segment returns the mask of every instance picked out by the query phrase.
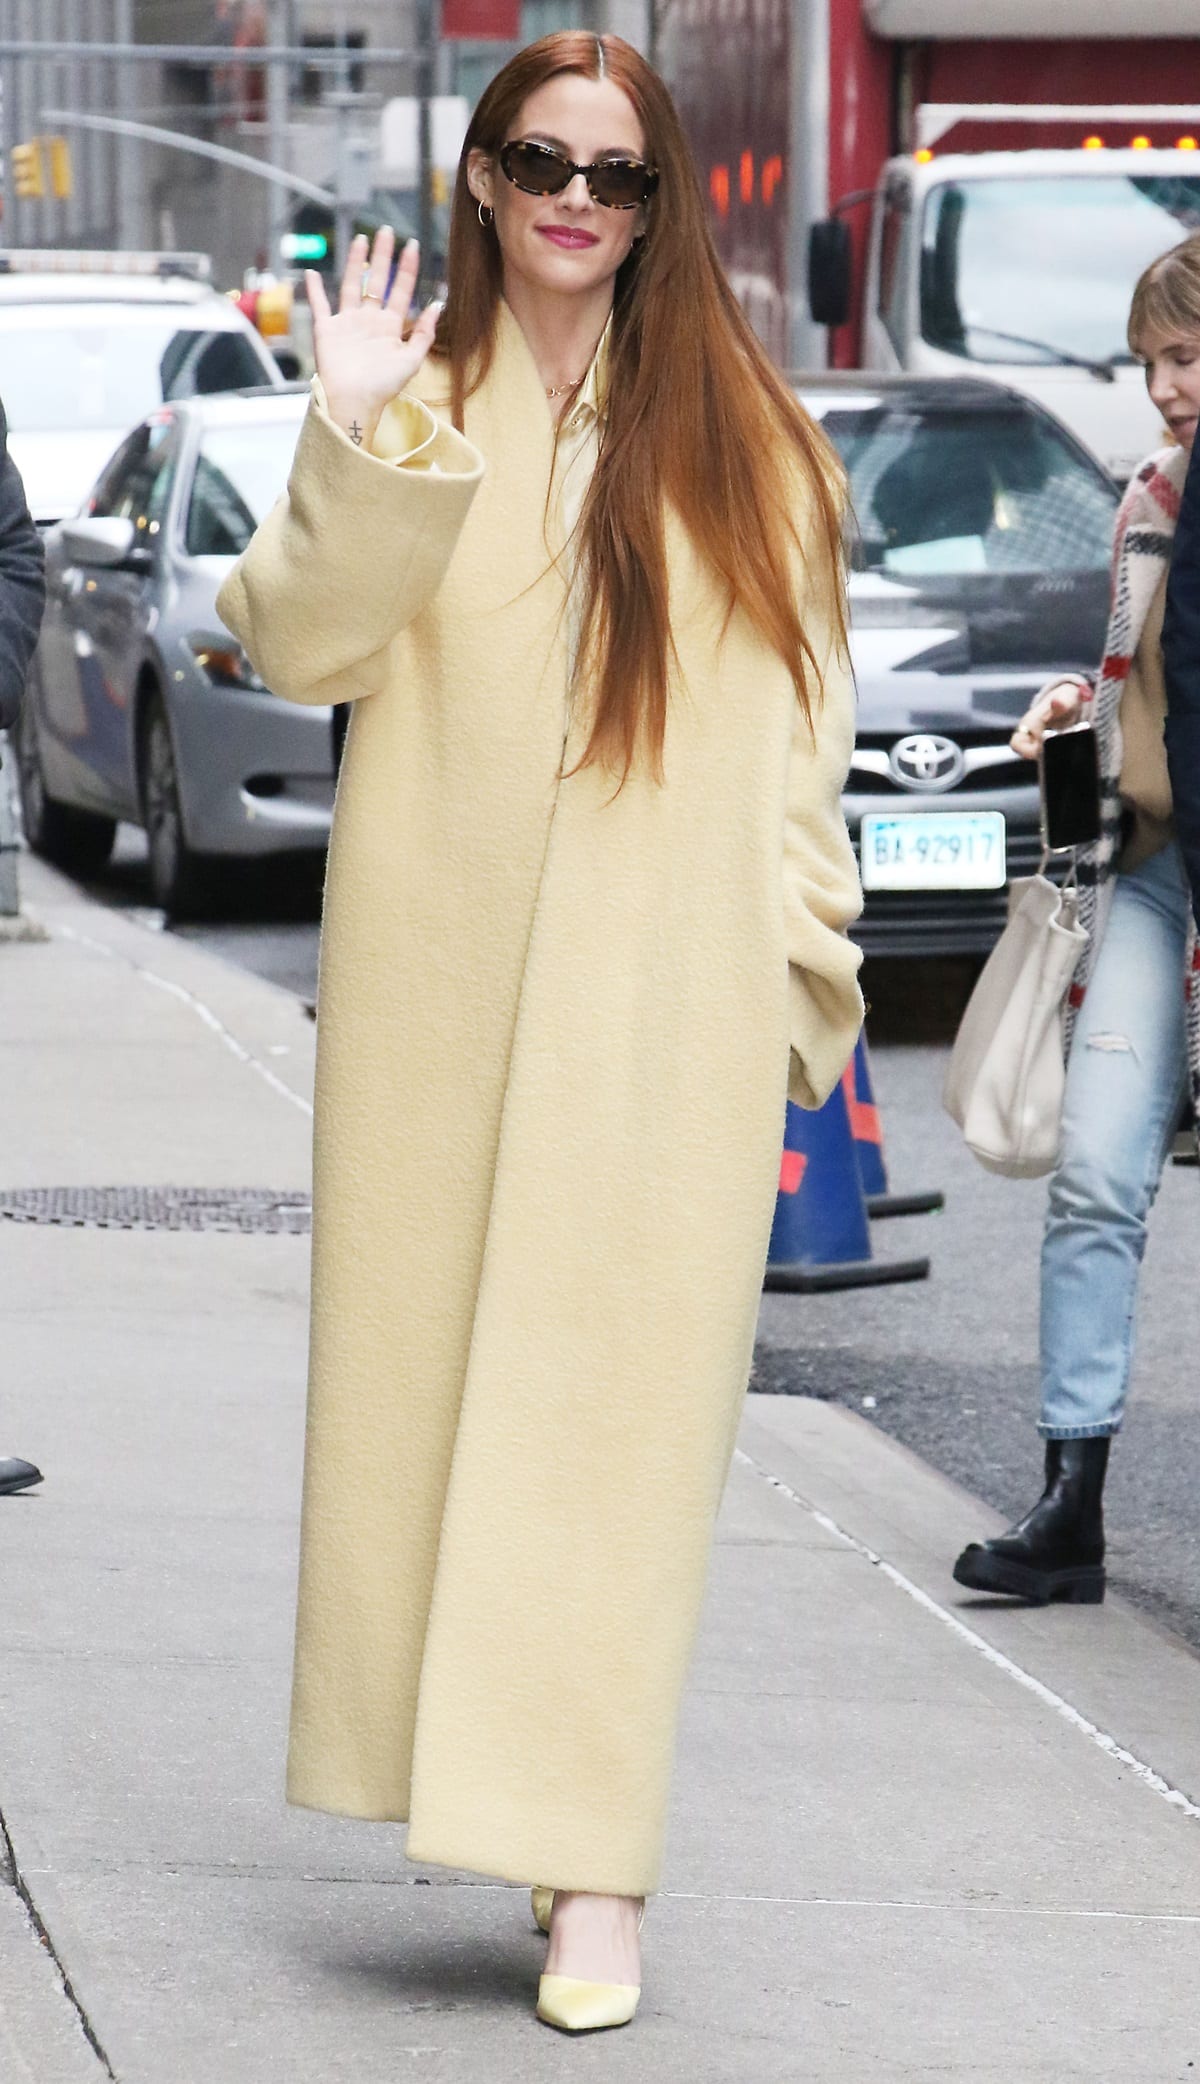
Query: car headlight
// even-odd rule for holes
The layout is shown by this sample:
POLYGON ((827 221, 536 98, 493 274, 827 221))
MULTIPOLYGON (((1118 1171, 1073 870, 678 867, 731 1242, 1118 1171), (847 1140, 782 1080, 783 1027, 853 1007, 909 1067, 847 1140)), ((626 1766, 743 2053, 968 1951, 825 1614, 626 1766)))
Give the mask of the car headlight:
POLYGON ((265 692, 265 684, 255 670, 242 648, 231 639, 222 642, 198 634, 188 639, 188 645, 200 668, 214 685, 252 692, 265 692))

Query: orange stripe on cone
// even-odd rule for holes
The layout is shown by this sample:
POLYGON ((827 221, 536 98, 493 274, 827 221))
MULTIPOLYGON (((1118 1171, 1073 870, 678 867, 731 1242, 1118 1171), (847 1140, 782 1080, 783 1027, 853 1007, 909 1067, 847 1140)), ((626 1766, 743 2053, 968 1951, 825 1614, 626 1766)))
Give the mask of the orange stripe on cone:
POLYGON ((872 1103, 860 1101, 856 1096, 855 1073, 855 1064, 853 1058, 843 1074, 842 1082, 847 1104, 852 1136, 855 1141, 882 1146, 882 1127, 878 1108, 872 1103))
POLYGON ((792 1195, 798 1192, 802 1183, 808 1160, 806 1153, 785 1149, 782 1154, 780 1170, 779 1193, 792 1195))

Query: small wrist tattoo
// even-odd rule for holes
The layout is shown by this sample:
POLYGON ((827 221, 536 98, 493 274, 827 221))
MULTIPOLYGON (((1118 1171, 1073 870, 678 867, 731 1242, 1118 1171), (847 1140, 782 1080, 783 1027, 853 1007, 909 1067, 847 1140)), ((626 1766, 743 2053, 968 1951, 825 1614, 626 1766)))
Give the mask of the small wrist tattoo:
POLYGON ((356 418, 351 424, 349 431, 351 440, 357 445, 361 445, 363 438, 363 430, 356 418))

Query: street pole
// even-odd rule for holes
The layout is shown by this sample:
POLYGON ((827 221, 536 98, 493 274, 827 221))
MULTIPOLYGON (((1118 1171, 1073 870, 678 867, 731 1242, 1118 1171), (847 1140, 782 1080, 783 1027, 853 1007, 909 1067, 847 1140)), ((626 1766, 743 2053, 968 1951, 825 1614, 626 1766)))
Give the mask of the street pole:
POLYGON ((799 124, 797 147, 790 156, 788 183, 788 365, 793 369, 820 369, 828 362, 829 334, 810 319, 805 291, 810 225, 826 216, 830 202, 828 187, 831 47, 830 0, 809 0, 791 11, 789 32, 791 88, 790 105, 799 124))
MULTIPOLYGON (((13 243, 15 239, 16 200, 10 172, 9 148, 16 140, 14 128, 16 64, 10 56, 0 62, 0 114, 2 118, 0 182, 0 198, 2 202, 0 221, 5 243, 13 243)), ((0 0, 0 25, 7 36, 11 28, 11 0, 0 0)))
MULTIPOLYGON (((31 64, 20 64, 13 68, 12 141, 19 142, 32 136, 36 128, 36 119, 31 122, 30 115, 36 95, 36 75, 34 79, 34 93, 30 92, 31 64)), ((40 240, 39 206, 35 198, 14 198, 13 229, 5 235, 15 243, 37 245, 40 240)), ((15 35, 21 37, 29 33, 31 27, 27 15, 28 0, 13 0, 11 11, 11 25, 15 35)))
MULTIPOLYGON (((64 227, 69 244, 77 248, 83 244, 82 235, 85 223, 83 199, 82 165, 75 165, 71 195, 64 208, 64 227)), ((76 54, 65 59, 56 83, 62 87, 61 97, 73 106, 80 106, 86 99, 83 77, 83 65, 76 54)), ((64 0, 64 10, 68 18, 64 25, 64 41, 67 35, 74 39, 80 0, 64 0)))
MULTIPOLYGON (((120 246, 136 250, 141 244, 141 146, 134 137, 124 133, 117 145, 117 216, 120 246)), ((136 103, 136 92, 133 72, 118 60, 114 67, 114 99, 118 115, 128 121, 133 120, 136 103)), ((134 44, 133 0, 116 0, 116 40, 122 44, 134 44)))
POLYGON ((15 791, 16 752, 14 743, 15 731, 12 735, 0 734, 0 745, 3 749, 3 764, 0 768, 0 919, 14 919, 20 917, 19 860, 20 842, 16 818, 15 791))
POLYGON ((339 279, 344 268, 353 234, 355 209, 351 194, 350 165, 350 131, 352 95, 336 90, 329 98, 335 107, 336 121, 336 179, 334 273, 339 279))
MULTIPOLYGON (((267 119, 268 125, 267 158, 277 167, 286 169, 290 163, 290 66, 273 58, 267 65, 267 119)), ((285 47, 289 43, 288 0, 270 0, 269 39, 272 50, 285 47)), ((276 205, 272 194, 269 218, 268 249, 268 266, 274 269, 278 260, 280 235, 286 220, 285 212, 276 205)))
POLYGON ((354 208, 350 170, 350 130, 353 99, 351 91, 344 16, 340 16, 337 33, 340 62, 336 73, 334 91, 326 98, 334 104, 336 114, 335 203, 335 279, 339 279, 345 266, 353 233, 354 208))
POLYGON ((416 0, 415 15, 416 46, 415 59, 415 78, 417 109, 417 173, 418 177, 417 226, 420 249, 420 292, 423 300, 431 291, 431 269, 433 238, 432 195, 432 139, 431 102, 434 86, 435 32, 435 0, 416 0))

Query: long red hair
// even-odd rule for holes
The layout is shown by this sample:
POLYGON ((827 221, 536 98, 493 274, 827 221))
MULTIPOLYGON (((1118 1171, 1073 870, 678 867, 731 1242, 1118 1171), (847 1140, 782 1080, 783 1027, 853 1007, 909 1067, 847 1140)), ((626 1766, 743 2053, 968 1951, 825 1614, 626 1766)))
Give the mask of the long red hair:
POLYGON ((612 81, 626 93, 641 123, 647 158, 660 175, 641 239, 616 275, 604 436, 580 522, 580 553, 585 582, 577 674, 593 693, 592 733, 580 764, 603 763, 624 777, 639 758, 661 778, 672 646, 664 517, 672 507, 723 592, 729 615, 740 609, 789 670, 808 723, 820 694, 819 666, 799 613, 795 574, 797 548, 832 596, 838 636, 845 640, 842 573, 843 472, 831 444, 795 400, 749 326, 726 281, 711 238, 690 150, 666 85, 636 50, 619 37, 564 30, 516 53, 487 87, 472 117, 458 170, 449 233, 447 297, 434 352, 449 359, 452 416, 461 430, 465 401, 485 378, 493 353, 503 265, 494 232, 482 226, 467 180, 468 154, 478 148, 494 160, 532 92, 562 72, 612 81), (797 480, 809 493, 803 543, 797 533, 797 480))

